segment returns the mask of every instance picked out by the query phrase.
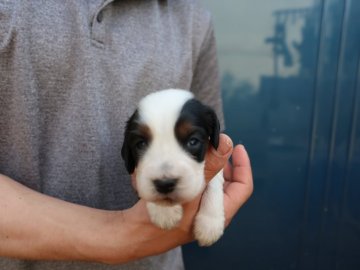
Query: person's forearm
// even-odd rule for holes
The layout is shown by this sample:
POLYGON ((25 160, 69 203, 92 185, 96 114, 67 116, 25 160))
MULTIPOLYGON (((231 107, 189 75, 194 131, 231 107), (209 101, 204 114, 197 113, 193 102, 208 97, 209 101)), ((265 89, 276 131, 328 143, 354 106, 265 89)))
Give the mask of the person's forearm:
POLYGON ((144 203, 140 202, 130 209, 122 211, 108 211, 95 209, 70 203, 41 194, 30 189, 5 176, 0 175, 0 256, 24 259, 41 260, 75 260, 112 263, 123 263, 147 256, 158 254, 191 240, 190 223, 185 223, 190 221, 197 210, 189 211, 188 218, 185 217, 182 226, 171 231, 160 230, 150 223, 144 203))
POLYGON ((131 224, 125 220, 123 211, 108 211, 95 209, 70 203, 50 197, 34 191, 0 174, 0 256, 24 259, 43 260, 73 260, 107 262, 126 262, 142 256, 141 250, 134 248, 141 230, 146 230, 143 223, 143 228, 138 228, 136 221, 131 224))
POLYGON ((83 246, 87 246, 90 252, 92 241, 96 241, 97 234, 105 227, 111 212, 103 211, 73 204, 47 196, 34 191, 0 174, 0 256, 14 257, 28 259, 49 259, 78 260, 91 260, 83 246))

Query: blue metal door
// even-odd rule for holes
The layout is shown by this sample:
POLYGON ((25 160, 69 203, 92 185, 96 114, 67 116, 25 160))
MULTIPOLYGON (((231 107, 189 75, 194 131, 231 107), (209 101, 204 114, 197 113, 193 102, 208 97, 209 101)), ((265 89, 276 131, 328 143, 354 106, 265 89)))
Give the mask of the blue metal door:
POLYGON ((184 255, 187 269, 299 269, 306 270, 317 269, 360 270, 360 0, 240 0, 225 1, 203 0, 212 13, 217 36, 222 82, 226 130, 235 143, 243 143, 249 152, 253 167, 255 188, 253 196, 237 215, 221 240, 211 248, 198 248, 195 243, 184 247, 184 255))

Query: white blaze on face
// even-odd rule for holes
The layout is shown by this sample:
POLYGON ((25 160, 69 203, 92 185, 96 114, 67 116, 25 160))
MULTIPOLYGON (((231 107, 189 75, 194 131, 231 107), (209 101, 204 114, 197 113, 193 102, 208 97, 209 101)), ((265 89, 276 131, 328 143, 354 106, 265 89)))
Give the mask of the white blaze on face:
POLYGON ((177 90, 171 89, 148 95, 140 103, 138 109, 140 123, 144 124, 149 128, 151 135, 151 141, 143 156, 139 160, 136 171, 137 184, 139 195, 146 200, 151 201, 158 201, 165 198, 176 202, 183 202, 191 200, 203 190, 204 186, 204 162, 197 162, 191 155, 185 151, 179 143, 175 135, 175 125, 178 119, 184 104, 194 96, 191 93, 183 90, 177 90), (178 179, 177 183, 173 192, 165 195, 156 191, 153 181, 159 179, 178 179))

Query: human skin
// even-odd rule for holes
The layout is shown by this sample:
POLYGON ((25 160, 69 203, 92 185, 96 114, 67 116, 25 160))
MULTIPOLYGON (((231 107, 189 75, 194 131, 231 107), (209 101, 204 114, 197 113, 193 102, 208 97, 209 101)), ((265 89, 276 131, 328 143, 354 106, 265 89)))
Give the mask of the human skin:
MULTIPOLYGON (((139 200, 134 206, 128 209, 119 211, 100 210, 67 202, 39 193, 24 186, 4 175, 0 175, 0 256, 34 260, 67 260, 100 262, 112 264, 123 263, 149 256, 159 254, 178 246, 193 241, 192 229, 194 218, 198 210, 201 199, 201 194, 192 202, 184 204, 184 215, 180 223, 176 228, 169 230, 162 230, 152 224, 149 217, 143 200, 139 200)), ((250 162, 246 150, 241 144, 233 148, 230 138, 226 135, 221 133, 218 151, 210 147, 206 155, 205 177, 208 182, 223 168, 225 181, 224 190, 224 205, 227 225, 242 205, 247 201, 253 190, 253 183, 250 162), (229 164, 228 159, 232 155, 233 165, 229 164)), ((136 180, 133 176, 135 186, 136 180)))

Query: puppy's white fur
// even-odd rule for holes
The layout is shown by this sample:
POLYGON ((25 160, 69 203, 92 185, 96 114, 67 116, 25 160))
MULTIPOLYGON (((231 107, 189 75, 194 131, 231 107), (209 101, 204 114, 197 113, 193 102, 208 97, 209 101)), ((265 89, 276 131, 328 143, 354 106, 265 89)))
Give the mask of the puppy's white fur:
MULTIPOLYGON (((204 161, 198 162, 186 152, 181 146, 175 137, 174 130, 175 124, 184 105, 188 100, 194 97, 189 91, 169 89, 151 94, 142 99, 138 106, 139 118, 140 122, 145 124, 150 128, 152 136, 151 143, 142 157, 139 161, 136 168, 137 184, 139 196, 147 201, 147 208, 152 222, 161 228, 170 229, 176 226, 182 218, 182 203, 190 201, 203 191, 205 187, 204 170, 204 161), (158 193, 154 187, 152 179, 161 179, 164 178, 177 178, 179 180, 174 191, 166 195, 158 193)), ((200 208, 195 220, 194 229, 194 234, 200 245, 205 246, 211 245, 219 239, 223 233, 224 227, 223 184, 224 180, 221 172, 215 176, 207 186, 203 195, 200 208)))

